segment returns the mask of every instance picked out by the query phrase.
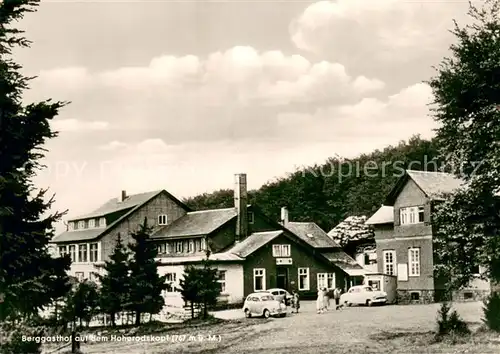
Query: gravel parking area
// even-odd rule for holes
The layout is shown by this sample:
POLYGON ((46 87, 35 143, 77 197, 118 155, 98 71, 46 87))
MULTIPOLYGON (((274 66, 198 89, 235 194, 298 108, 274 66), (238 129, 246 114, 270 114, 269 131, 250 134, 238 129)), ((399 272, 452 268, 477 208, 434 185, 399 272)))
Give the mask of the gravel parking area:
MULTIPOLYGON (((322 314, 315 313, 314 302, 303 302, 301 312, 287 317, 266 320, 257 318, 245 319, 241 310, 229 310, 216 313, 217 317, 230 320, 223 324, 197 329, 191 329, 189 333, 170 333, 170 342, 148 342, 126 343, 115 342, 97 343, 83 347, 84 353, 126 353, 130 354, 191 353, 290 353, 294 352, 319 354, 320 353, 414 353, 456 353, 467 352, 469 349, 458 346, 450 347, 441 344, 429 345, 430 332, 435 329, 439 304, 398 306, 392 305, 377 307, 352 307, 338 311, 332 310, 322 314), (174 341, 172 335, 185 335, 183 339, 174 341)), ((458 303, 453 305, 465 321, 470 323, 473 329, 479 327, 482 314, 481 303, 458 303)), ((500 352, 500 340, 476 345, 472 352, 493 353, 500 352)))

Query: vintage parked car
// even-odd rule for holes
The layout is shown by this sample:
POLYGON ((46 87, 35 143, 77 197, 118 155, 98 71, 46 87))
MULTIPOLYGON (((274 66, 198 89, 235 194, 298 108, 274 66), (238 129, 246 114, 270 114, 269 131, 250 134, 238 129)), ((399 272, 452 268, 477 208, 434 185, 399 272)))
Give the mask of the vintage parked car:
POLYGON ((354 304, 359 305, 364 305, 371 306, 375 304, 385 304, 387 301, 387 293, 380 291, 375 291, 372 287, 364 285, 359 286, 354 286, 350 288, 348 292, 341 295, 340 299, 340 303, 345 305, 350 306, 354 304))
POLYGON ((289 306, 293 297, 288 291, 280 288, 273 288, 265 291, 266 292, 268 292, 272 294, 276 300, 284 302, 286 306, 289 306))
POLYGON ((244 303, 243 308, 246 317, 249 318, 253 316, 261 316, 265 318, 269 318, 271 316, 285 317, 287 309, 285 304, 275 299, 271 293, 267 292, 256 292, 248 295, 244 303))

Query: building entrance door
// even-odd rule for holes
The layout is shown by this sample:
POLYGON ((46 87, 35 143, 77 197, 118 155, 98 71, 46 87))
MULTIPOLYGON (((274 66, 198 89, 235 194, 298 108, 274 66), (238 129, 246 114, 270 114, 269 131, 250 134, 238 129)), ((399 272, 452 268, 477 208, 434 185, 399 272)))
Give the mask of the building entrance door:
POLYGON ((277 276, 276 280, 277 288, 281 288, 287 290, 288 290, 289 285, 288 272, 288 268, 286 267, 278 266, 277 269, 277 276))

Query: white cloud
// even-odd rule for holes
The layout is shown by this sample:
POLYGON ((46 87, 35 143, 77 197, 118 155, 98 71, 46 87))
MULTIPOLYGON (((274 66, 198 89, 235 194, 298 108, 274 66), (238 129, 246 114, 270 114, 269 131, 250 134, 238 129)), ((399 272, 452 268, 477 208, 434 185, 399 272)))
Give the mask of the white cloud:
POLYGON ((101 151, 102 150, 109 151, 118 150, 124 148, 128 146, 128 144, 115 140, 100 146, 101 151))
POLYGON ((429 114, 429 107, 432 97, 431 88, 425 84, 417 84, 406 88, 384 100, 372 98, 365 98, 354 104, 334 106, 317 110, 312 114, 281 114, 279 118, 283 134, 301 136, 316 137, 317 141, 325 141, 329 139, 336 141, 341 145, 351 146, 353 151, 358 151, 358 144, 362 143, 366 145, 375 144, 379 141, 386 141, 386 144, 418 134, 428 138, 432 136, 436 124, 429 114))
POLYGON ((343 62, 348 57, 369 61, 386 61, 385 65, 399 61, 405 61, 424 53, 444 50, 450 42, 451 36, 448 31, 453 25, 452 20, 457 19, 460 23, 465 20, 468 7, 468 1, 433 1, 417 2, 402 0, 338 0, 336 1, 320 1, 310 5, 303 12, 290 26, 292 40, 298 48, 319 54, 327 55, 343 62))
POLYGON ((65 130, 104 129, 104 123, 82 123, 90 117, 97 121, 106 122, 129 137, 120 137, 124 142, 136 133, 143 139, 155 133, 170 143, 200 140, 216 140, 263 137, 274 134, 273 130, 276 123, 276 112, 294 110, 293 105, 319 106, 360 98, 365 94, 381 90, 385 84, 378 79, 362 76, 352 77, 342 64, 325 61, 312 62, 299 55, 286 55, 279 51, 260 52, 249 46, 237 46, 224 51, 212 53, 203 59, 192 55, 177 57, 168 55, 154 58, 144 67, 126 67, 102 72, 92 72, 83 68, 73 68, 46 70, 34 83, 33 91, 41 97, 29 97, 33 99, 51 97, 72 102, 61 114, 61 119, 69 116, 75 119, 59 123, 65 130))
POLYGON ((109 123, 104 121, 82 121, 75 119, 59 119, 51 122, 53 129, 59 132, 79 132, 86 131, 105 130, 109 128, 109 123))

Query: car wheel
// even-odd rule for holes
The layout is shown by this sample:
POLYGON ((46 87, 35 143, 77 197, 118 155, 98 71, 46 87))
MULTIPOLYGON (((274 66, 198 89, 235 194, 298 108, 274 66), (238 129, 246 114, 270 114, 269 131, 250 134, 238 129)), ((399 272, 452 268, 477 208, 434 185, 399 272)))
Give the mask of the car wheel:
POLYGON ((371 307, 373 303, 372 302, 372 301, 368 299, 366 302, 366 305, 370 307, 371 307))
POLYGON ((345 304, 347 307, 351 307, 352 305, 352 303, 348 301, 346 301, 345 304))
POLYGON ((246 308, 245 313, 245 317, 247 318, 251 318, 251 313, 248 308, 247 310, 246 308))
POLYGON ((263 311, 263 317, 267 319, 268 318, 270 317, 270 311, 266 309, 263 311))

